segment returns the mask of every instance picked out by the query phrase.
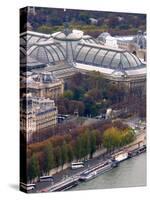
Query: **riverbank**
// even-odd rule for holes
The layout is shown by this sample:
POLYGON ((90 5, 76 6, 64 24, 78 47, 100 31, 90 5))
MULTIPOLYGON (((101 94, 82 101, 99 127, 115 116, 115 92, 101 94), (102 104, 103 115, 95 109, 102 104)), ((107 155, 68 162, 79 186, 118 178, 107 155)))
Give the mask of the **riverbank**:
POLYGON ((144 153, 131 159, 129 159, 123 162, 116 168, 114 168, 106 173, 103 174, 87 182, 83 182, 77 186, 69 190, 70 191, 79 191, 83 190, 100 189, 109 189, 116 188, 135 187, 146 186, 146 153, 144 153))
MULTIPOLYGON (((85 164, 84 168, 80 168, 75 170, 73 170, 70 168, 68 168, 53 175, 54 179, 54 184, 58 184, 60 182, 66 178, 64 177, 74 177, 81 173, 85 170, 90 167, 93 167, 102 162, 108 159, 111 155, 109 154, 103 153, 103 154, 96 157, 85 162, 85 164)), ((116 150, 116 152, 118 151, 122 151, 122 149, 124 149, 126 151, 131 151, 135 149, 141 144, 141 145, 146 143, 145 139, 145 133, 140 133, 142 134, 137 135, 137 137, 135 141, 132 144, 128 145, 125 147, 121 149, 116 150)), ((30 192, 42 192, 46 191, 45 189, 50 187, 52 186, 50 182, 39 182, 38 184, 37 182, 35 189, 30 192)))
MULTIPOLYGON (((83 177, 87 178, 83 181, 90 181, 109 171, 111 171, 118 166, 119 163, 123 161, 130 160, 131 157, 128 156, 127 158, 120 160, 122 161, 117 161, 118 164, 112 167, 110 166, 109 168, 110 159, 105 160, 107 161, 102 161, 98 163, 98 165, 86 169, 81 171, 83 172, 77 173, 73 176, 71 176, 65 179, 66 180, 61 180, 61 181, 51 186, 44 188, 46 189, 39 190, 36 192, 48 192, 61 191, 65 191, 70 189, 81 184, 83 180, 83 177), (105 164, 103 163, 107 163, 105 168, 104 170, 102 166, 105 166, 105 164)), ((134 152, 138 152, 134 155, 133 159, 136 156, 140 155, 145 152, 146 152, 146 147, 144 144, 142 147, 134 149, 134 151, 134 152)), ((122 155, 122 151, 121 151, 118 153, 122 155)), ((114 162, 115 161, 111 161, 112 165, 114 162)), ((125 151, 127 152, 125 153, 129 153, 129 151, 125 151)), ((114 153, 112 156, 115 155, 114 153)), ((132 153, 133 151, 130 151, 132 153)))

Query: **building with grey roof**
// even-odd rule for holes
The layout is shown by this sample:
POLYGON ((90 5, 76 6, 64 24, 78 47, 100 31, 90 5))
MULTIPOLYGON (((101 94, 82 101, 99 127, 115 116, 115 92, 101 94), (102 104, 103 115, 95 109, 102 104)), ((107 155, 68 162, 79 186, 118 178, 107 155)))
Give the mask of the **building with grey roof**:
MULTIPOLYGON (((67 26, 63 31, 57 32, 47 36, 37 33, 39 34, 34 33, 34 37, 38 37, 40 39, 32 40, 32 44, 27 50, 27 56, 37 60, 39 62, 45 64, 45 67, 38 69, 32 69, 36 73, 45 71, 54 74, 58 78, 63 78, 68 77, 75 73, 79 71, 97 71, 101 73, 105 78, 112 80, 126 82, 135 82, 140 80, 145 82, 146 76, 146 64, 140 59, 135 55, 126 49, 119 48, 116 38, 111 37, 109 33, 103 33, 96 39, 86 35, 84 35, 83 31, 77 30, 70 30, 67 26), (43 36, 45 41, 41 41, 43 36)), ((33 37, 29 36, 31 38, 26 42, 30 44, 30 39, 33 37)), ((26 34, 28 35, 28 31, 26 34)))
POLYGON ((64 82, 62 79, 58 79, 52 74, 54 73, 44 71, 39 73, 32 72, 31 75, 29 71, 23 73, 20 83, 21 94, 27 93, 31 93, 33 97, 45 98, 56 99, 62 95, 64 91, 64 82))

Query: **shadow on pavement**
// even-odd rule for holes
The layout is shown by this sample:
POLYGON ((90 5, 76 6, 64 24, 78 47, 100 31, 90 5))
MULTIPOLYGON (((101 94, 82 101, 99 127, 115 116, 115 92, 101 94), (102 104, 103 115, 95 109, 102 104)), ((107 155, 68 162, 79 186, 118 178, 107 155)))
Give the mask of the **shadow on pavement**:
POLYGON ((15 184, 9 184, 9 188, 10 187, 15 190, 18 191, 19 189, 19 185, 15 184))

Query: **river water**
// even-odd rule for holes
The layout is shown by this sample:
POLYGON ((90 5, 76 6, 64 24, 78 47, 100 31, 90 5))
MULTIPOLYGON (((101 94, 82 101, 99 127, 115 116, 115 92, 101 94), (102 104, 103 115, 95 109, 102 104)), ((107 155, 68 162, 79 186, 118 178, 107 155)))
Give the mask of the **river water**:
POLYGON ((125 161, 121 163, 120 164, 117 168, 115 168, 108 172, 99 176, 94 179, 87 182, 84 182, 78 185, 78 186, 71 189, 72 191, 79 190, 99 189, 114 188, 126 187, 141 186, 145 186, 146 184, 146 153, 144 153, 140 155, 125 161))

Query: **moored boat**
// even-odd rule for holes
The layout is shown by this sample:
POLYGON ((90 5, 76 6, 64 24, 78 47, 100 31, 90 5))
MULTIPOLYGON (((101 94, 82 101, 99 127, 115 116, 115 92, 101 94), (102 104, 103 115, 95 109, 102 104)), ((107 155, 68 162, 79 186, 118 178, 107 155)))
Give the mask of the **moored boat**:
POLYGON ((112 156, 112 159, 118 163, 119 163, 127 159, 128 159, 128 152, 120 152, 112 156))
POLYGON ((92 179, 103 173, 106 173, 104 172, 111 170, 115 165, 116 167, 116 163, 114 166, 114 162, 110 160, 105 162, 101 164, 100 164, 95 167, 92 168, 85 171, 81 174, 80 173, 80 177, 79 180, 82 181, 87 181, 92 179))
POLYGON ((128 152, 128 157, 131 158, 136 156, 142 153, 146 152, 146 145, 144 145, 138 148, 128 152))

